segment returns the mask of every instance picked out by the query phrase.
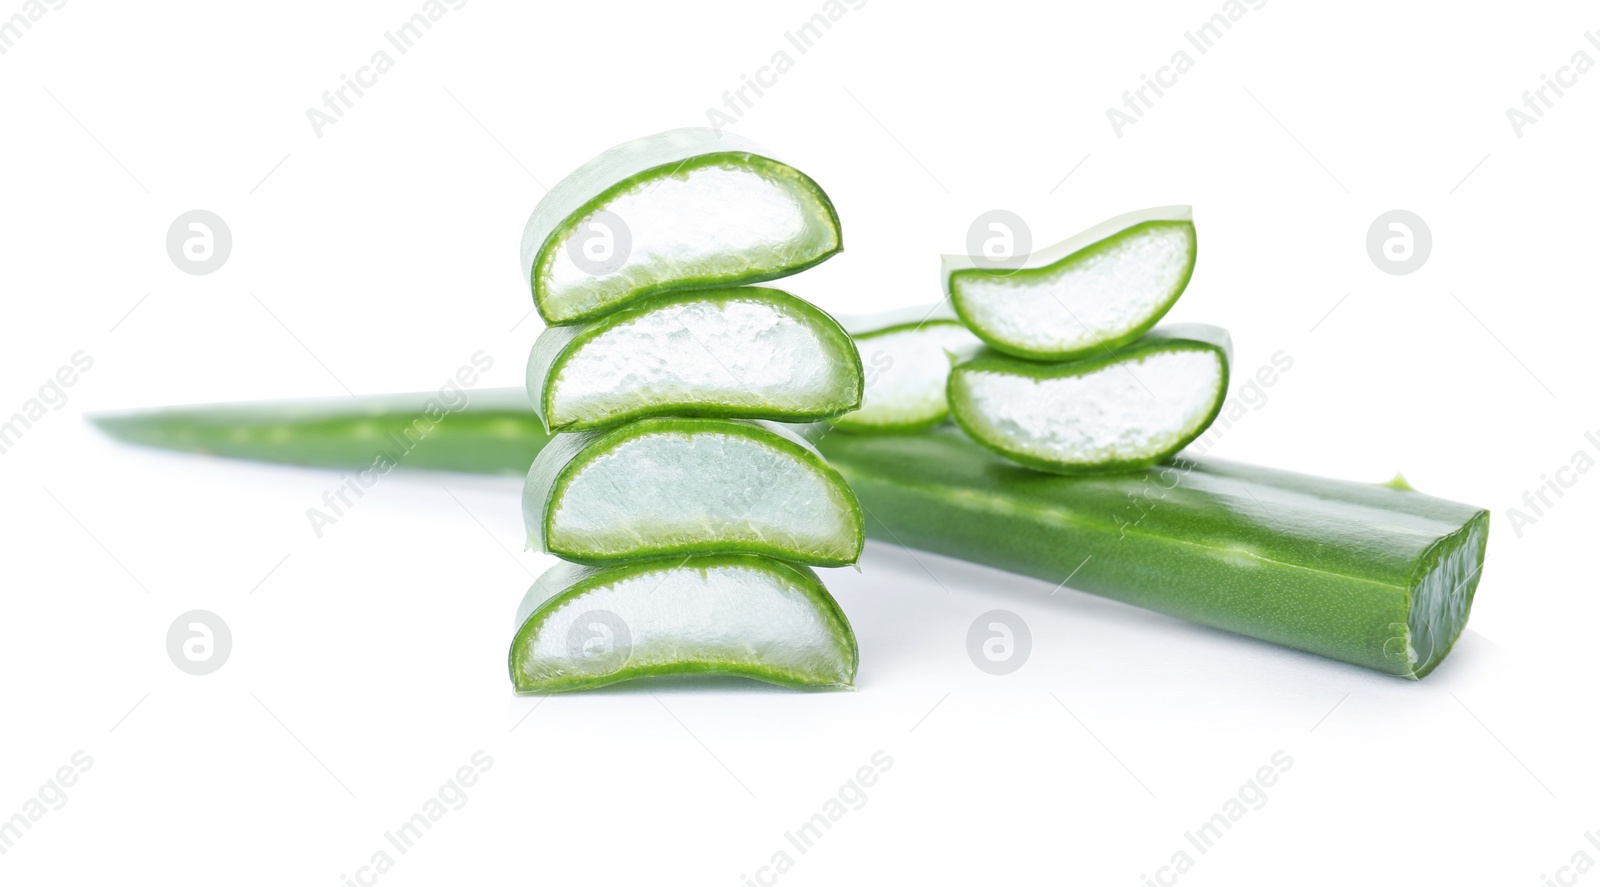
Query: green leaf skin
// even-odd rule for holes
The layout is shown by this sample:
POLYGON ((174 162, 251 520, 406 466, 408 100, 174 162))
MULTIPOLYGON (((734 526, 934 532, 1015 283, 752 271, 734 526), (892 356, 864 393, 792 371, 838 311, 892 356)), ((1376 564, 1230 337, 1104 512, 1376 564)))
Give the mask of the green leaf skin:
MULTIPOLYGON (((1040 363, 987 350, 955 367, 948 379, 948 397, 954 422, 983 447, 1028 467, 1063 474, 1103 473, 1149 467, 1165 461, 1203 434, 1220 413, 1228 388, 1232 345, 1228 333, 1219 327, 1197 324, 1175 324, 1161 327, 1120 348, 1085 359, 1059 363, 1040 363), (1213 356, 1219 374, 1206 402, 1187 405, 1202 408, 1185 423, 1176 415, 1162 431, 1170 433, 1164 445, 1148 444, 1144 452, 1119 458, 1105 455, 1105 451, 1122 444, 1133 430, 1108 419, 1120 407, 1134 410, 1160 395, 1171 396, 1184 381, 1161 378, 1148 370, 1145 361, 1164 355, 1188 352, 1213 356), (1039 406, 1051 384, 1104 373, 1120 390, 1113 391, 1115 403, 1103 404, 1074 391, 1071 409, 1053 411, 1039 406), (1033 381, 1021 403, 993 404, 975 393, 978 380, 988 375, 1033 381), (1036 423, 1048 418, 1057 434, 1070 433, 1092 438, 1096 453, 1077 452, 1072 445, 1043 440, 1035 428, 1022 429, 1011 416, 1020 413, 1036 423)), ((1162 408, 1169 412, 1183 405, 1167 403, 1162 408)))
POLYGON ((832 317, 811 304, 779 290, 761 287, 739 287, 664 295, 612 312, 588 324, 547 328, 535 343, 527 371, 528 396, 550 431, 591 431, 639 418, 666 415, 807 422, 835 417, 861 405, 863 380, 861 362, 852 339, 832 317))
POLYGON ((943 256, 944 287, 955 313, 983 341, 996 350, 1021 358, 1051 361, 1075 359, 1129 343, 1151 329, 1182 295, 1192 275, 1198 245, 1189 206, 1170 206, 1144 210, 1115 217, 1051 247, 1033 252, 1021 268, 1013 270, 981 267, 968 255, 943 256))
POLYGON ((752 554, 821 566, 854 565, 863 547, 863 519, 858 503, 843 479, 807 442, 779 425, 746 421, 661 417, 641 420, 607 431, 559 435, 532 463, 524 489, 523 508, 529 546, 579 564, 607 564, 695 554, 752 554))
POLYGON ((534 456, 551 438, 533 416, 522 389, 446 390, 438 392, 175 407, 105 413, 90 418, 108 436, 133 444, 216 456, 337 469, 367 469, 387 461, 406 468, 460 471, 524 476, 534 456))
POLYGON ((621 144, 588 161, 551 188, 532 213, 524 232, 521 248, 524 278, 530 281, 536 309, 550 326, 587 320, 646 297, 665 292, 756 283, 789 275, 820 263, 843 249, 839 221, 830 199, 813 180, 738 136, 701 127, 666 132, 621 144), (613 212, 626 227, 630 248, 622 265, 603 274, 578 268, 565 253, 569 239, 600 212, 613 212), (733 214, 757 209, 779 213, 768 220, 788 227, 782 238, 763 236, 755 219, 741 219, 733 214), (713 211, 728 218, 710 233, 687 230, 683 220, 707 221, 713 211), (680 187, 694 181, 698 188, 680 187))
MULTIPOLYGON (((1125 474, 1070 477, 1036 472, 988 452, 949 425, 923 434, 900 436, 825 435, 816 446, 849 482, 865 511, 867 536, 1058 583, 1070 577, 1073 588, 1233 632, 1409 678, 1421 678, 1442 661, 1464 626, 1481 573, 1489 523, 1487 511, 1382 484, 1361 484, 1223 462, 1186 460, 1125 474)), ((275 405, 154 411, 115 423, 95 420, 114 436, 159 447, 205 440, 203 449, 216 454, 357 469, 370 461, 372 443, 342 435, 339 413, 366 414, 369 398, 327 400, 311 410, 322 418, 305 421, 306 407, 275 405), (261 435, 267 429, 297 444, 274 448, 261 435), (247 442, 231 444, 230 426, 246 430, 247 442)), ((520 473, 548 438, 519 388, 502 393, 513 414, 493 410, 487 391, 475 396, 470 409, 450 416, 452 434, 430 440, 430 467, 482 473, 520 473)))
POLYGON ((1412 679, 1423 677, 1444 658, 1464 627, 1482 567, 1490 517, 1485 510, 1379 484, 1350 483, 1219 461, 1176 460, 1169 465, 1118 475, 1067 477, 1031 471, 986 452, 952 427, 906 438, 828 436, 819 447, 851 483, 868 515, 869 536, 1057 583, 1071 576, 1071 587, 1177 617, 1412 679))
POLYGON ((806 567, 758 557, 710 556, 645 562, 601 568, 559 563, 540 577, 530 589, 520 609, 509 655, 510 676, 517 693, 530 694, 591 689, 641 677, 706 674, 746 677, 781 686, 808 689, 847 689, 852 686, 859 662, 856 638, 845 616, 813 571, 806 567))

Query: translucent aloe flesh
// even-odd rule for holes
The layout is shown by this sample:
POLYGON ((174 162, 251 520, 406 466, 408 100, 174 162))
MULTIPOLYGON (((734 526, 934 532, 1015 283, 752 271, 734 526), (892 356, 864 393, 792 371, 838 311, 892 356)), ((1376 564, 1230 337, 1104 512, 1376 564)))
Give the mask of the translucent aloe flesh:
POLYGON ((598 568, 559 563, 540 577, 529 590, 518 613, 509 659, 512 682, 519 693, 540 693, 593 688, 640 677, 699 673, 747 677, 784 686, 822 689, 851 687, 858 665, 857 643, 845 616, 810 568, 763 558, 736 556, 704 556, 598 568))
MULTIPOLYGON (((1179 459, 1169 464, 1121 474, 1066 477, 1029 470, 987 451, 950 426, 918 434, 891 436, 829 434, 816 446, 848 481, 870 517, 867 535, 1057 583, 1192 621, 1408 678, 1422 678, 1445 658, 1466 623, 1483 564, 1489 520, 1487 511, 1384 484, 1362 484, 1231 463, 1179 459)), ((115 437, 144 444, 289 463, 358 468, 369 465, 371 441, 348 433, 366 418, 372 398, 343 398, 308 407, 277 404, 159 410, 96 422, 115 437)), ((430 467, 481 473, 521 473, 549 438, 519 388, 491 395, 485 391, 451 419, 453 432, 430 442, 430 467)), ((406 414, 391 411, 409 400, 420 417, 429 394, 381 399, 388 421, 404 426, 406 414)))
POLYGON ((524 489, 523 508, 531 546, 577 563, 599 564, 702 553, 765 555, 823 567, 855 563, 863 545, 862 517, 854 496, 836 471, 803 440, 771 423, 685 418, 651 418, 606 431, 558 435, 534 460, 524 489))
POLYGON ((838 219, 829 198, 810 178, 740 137, 707 129, 681 129, 631 141, 608 150, 576 169, 548 192, 532 213, 522 238, 522 265, 540 315, 551 325, 587 320, 646 296, 669 291, 751 283, 779 278, 819 263, 843 248, 838 219))
POLYGON ((982 344, 957 320, 927 306, 854 323, 851 327, 867 378, 860 408, 830 421, 838 429, 860 433, 906 433, 925 429, 943 422, 949 415, 946 384, 953 361, 974 356, 982 344))
POLYGON ((983 446, 1025 465, 1062 473, 1102 472, 1149 466, 1169 458, 1202 434, 1220 412, 1228 386, 1231 343, 1225 330, 1207 325, 1185 324, 1161 327, 1130 344, 1095 357, 1060 363, 1043 363, 986 351, 954 368, 949 378, 949 400, 956 423, 983 446))
POLYGON ((653 414, 807 421, 831 418, 859 406, 862 396, 862 367, 852 340, 832 317, 804 301, 779 290, 760 287, 739 287, 665 295, 606 315, 588 324, 547 328, 537 340, 528 366, 527 381, 530 398, 550 431, 589 430, 653 414))
POLYGON ((968 256, 944 256, 943 271, 946 293, 956 312, 978 337, 997 350, 1016 356, 1044 360, 1065 360, 1124 345, 1153 327, 1182 294, 1189 281, 1196 258, 1196 235, 1189 206, 1154 208, 1116 217, 1054 246, 1032 254, 1019 270, 984 268, 968 256))

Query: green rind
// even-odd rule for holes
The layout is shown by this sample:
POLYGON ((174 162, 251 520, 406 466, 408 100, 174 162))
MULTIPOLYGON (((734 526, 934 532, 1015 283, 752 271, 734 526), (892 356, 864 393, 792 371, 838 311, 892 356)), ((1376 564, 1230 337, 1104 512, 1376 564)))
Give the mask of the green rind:
POLYGON ((762 419, 786 422, 807 422, 830 419, 855 409, 861 404, 863 377, 861 360, 852 339, 832 316, 804 300, 778 289, 762 287, 739 287, 692 291, 661 296, 618 309, 585 324, 549 328, 537 339, 530 359, 527 376, 529 397, 548 432, 588 431, 611 427, 631 420, 657 416, 762 419), (691 302, 721 298, 726 301, 762 298, 808 320, 819 338, 834 343, 833 357, 847 362, 853 371, 854 387, 850 395, 810 410, 786 410, 775 407, 752 407, 709 404, 688 399, 661 401, 592 421, 553 419, 555 383, 567 361, 579 349, 597 337, 623 323, 691 302))
POLYGON ((523 393, 516 389, 447 391, 346 398, 205 405, 104 413, 90 417, 91 422, 113 439, 148 447, 224 457, 337 469, 369 469, 387 462, 407 468, 525 475, 535 455, 551 438, 533 416, 523 393))
POLYGON ((957 365, 947 379, 947 393, 951 416, 957 425, 977 443, 1000 456, 1035 469, 1061 474, 1089 474, 1118 472, 1150 467, 1164 462, 1204 434, 1219 415, 1226 400, 1231 369, 1232 346, 1229 334, 1223 328, 1199 324, 1173 324, 1150 332, 1126 346, 1097 356, 1063 363, 1042 363, 988 350, 957 365), (987 433, 972 417, 980 411, 961 391, 961 374, 982 371, 1014 374, 1039 379, 1056 379, 1081 375, 1151 354, 1179 350, 1200 350, 1218 354, 1221 361, 1221 376, 1214 401, 1202 422, 1173 445, 1146 458, 1104 461, 1093 463, 1071 463, 1047 459, 1007 446, 987 433))
POLYGON ((539 247, 532 262, 530 282, 536 309, 548 325, 560 325, 590 320, 649 296, 684 290, 727 287, 773 280, 800 272, 823 262, 843 250, 840 220, 831 200, 816 182, 799 170, 781 162, 750 151, 717 151, 699 154, 651 167, 617 180, 583 203, 554 227, 539 247), (753 267, 743 273, 726 275, 704 275, 686 271, 667 281, 631 289, 627 294, 591 308, 568 312, 556 312, 543 298, 542 280, 554 259, 554 249, 566 240, 579 222, 628 189, 667 175, 680 175, 696 169, 722 164, 758 170, 764 175, 791 179, 826 212, 833 234, 832 245, 801 261, 770 268, 753 267))
POLYGON ((559 435, 530 468, 523 494, 523 508, 529 546, 571 562, 588 565, 610 565, 656 559, 700 555, 758 555, 822 567, 848 566, 856 563, 864 544, 864 519, 858 501, 838 471, 807 442, 782 426, 755 421, 669 417, 654 417, 604 431, 559 435), (639 545, 626 553, 596 552, 552 543, 551 538, 555 507, 579 471, 624 442, 647 434, 664 432, 703 433, 745 437, 792 457, 832 486, 847 508, 852 538, 845 541, 849 554, 834 558, 815 552, 806 552, 761 541, 710 540, 691 543, 639 545))
MULTIPOLYGON (((1417 582, 1447 554, 1465 552, 1471 569, 1458 585, 1468 615, 1481 575, 1490 517, 1485 510, 1381 484, 1362 484, 1226 462, 1185 460, 1125 474, 1072 477, 1035 472, 994 456, 949 426, 923 434, 904 436, 826 435, 817 448, 851 485, 869 517, 867 536, 1057 583, 1184 619, 1408 678, 1420 678, 1437 667, 1460 634, 1459 625, 1428 661, 1407 663, 1403 647, 1417 582)), ((217 454, 337 468, 363 468, 371 458, 370 445, 340 434, 377 405, 387 410, 411 401, 419 411, 427 394, 397 398, 334 399, 306 406, 274 404, 153 411, 96 422, 123 439, 184 449, 201 439, 217 454), (274 448, 261 436, 266 429, 306 443, 274 448), (244 430, 251 444, 228 446, 229 427, 244 430)), ((453 416, 455 434, 431 442, 430 467, 480 473, 521 473, 548 438, 520 389, 475 395, 471 409, 453 416), (495 399, 511 406, 505 413, 490 406, 495 399)))
POLYGON ((1035 268, 1025 268, 1009 271, 974 268, 962 268, 948 273, 946 284, 953 310, 974 334, 997 351, 1019 358, 1048 361, 1072 360, 1106 349, 1114 349, 1133 341, 1151 330, 1181 297, 1192 277, 1198 250, 1198 240, 1192 221, 1159 219, 1138 223, 1089 244, 1054 262, 1035 268), (973 320, 969 306, 964 305, 961 284, 965 279, 981 277, 1004 277, 1024 281, 1045 276, 1093 251, 1159 226, 1175 226, 1188 228, 1191 246, 1187 267, 1169 295, 1157 308, 1137 325, 1121 335, 1099 341, 1083 348, 1054 350, 1031 348, 1006 341, 973 320))
POLYGON ((540 604, 518 626, 508 654, 508 666, 515 691, 521 695, 593 689, 639 678, 701 674, 748 678, 783 687, 814 690, 851 689, 859 664, 858 642, 845 614, 811 569, 801 565, 745 556, 709 556, 672 561, 641 562, 598 569, 584 568, 580 578, 540 604), (526 669, 519 666, 525 661, 544 616, 599 584, 663 568, 699 568, 734 564, 779 574, 803 593, 831 628, 831 633, 848 653, 837 669, 827 673, 798 674, 759 664, 733 663, 691 654, 679 662, 628 668, 602 675, 574 675, 565 679, 531 682, 526 679, 526 669))
MULTIPOLYGON (((1416 581, 1446 553, 1487 535, 1488 515, 1484 510, 1375 484, 1356 484, 1222 462, 1181 460, 1166 466, 1122 474, 1069 477, 1035 472, 988 453, 952 428, 910 438, 831 436, 821 441, 821 449, 850 481, 869 516, 868 536, 1058 583, 1165 614, 1409 678, 1420 678, 1439 663, 1448 645, 1430 662, 1408 663, 1402 645, 1416 581)), ((1481 575, 1481 547, 1473 571, 1460 586, 1468 608, 1481 575)))

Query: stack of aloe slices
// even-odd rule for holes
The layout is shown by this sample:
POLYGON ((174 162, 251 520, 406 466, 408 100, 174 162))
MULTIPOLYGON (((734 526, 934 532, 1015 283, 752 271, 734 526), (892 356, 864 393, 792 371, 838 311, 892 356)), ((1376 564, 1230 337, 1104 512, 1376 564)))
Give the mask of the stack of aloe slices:
POLYGON ((853 629, 810 567, 854 565, 864 544, 862 510, 841 475, 805 440, 777 423, 829 420, 862 405, 861 362, 850 336, 826 313, 782 290, 744 285, 784 277, 824 260, 841 248, 838 219, 827 197, 811 179, 740 139, 708 130, 679 130, 623 144, 579 168, 551 190, 530 217, 521 247, 536 307, 549 325, 530 354, 526 386, 536 414, 553 438, 532 463, 522 503, 530 545, 566 560, 533 583, 517 616, 509 667, 516 690, 531 693, 591 688, 648 675, 698 673, 737 675, 800 688, 851 686, 859 659, 853 629))
POLYGON ((988 347, 958 364, 948 376, 948 397, 952 418, 982 446, 1029 467, 1066 474, 1139 469, 1163 462, 1205 432, 1222 408, 1228 385, 1231 342, 1225 329, 1199 324, 1155 326, 1181 296, 1191 276, 1196 258, 1196 235, 1189 206, 1157 208, 1119 216, 1030 257, 1017 269, 989 267, 965 256, 945 256, 943 279, 951 308, 988 347))

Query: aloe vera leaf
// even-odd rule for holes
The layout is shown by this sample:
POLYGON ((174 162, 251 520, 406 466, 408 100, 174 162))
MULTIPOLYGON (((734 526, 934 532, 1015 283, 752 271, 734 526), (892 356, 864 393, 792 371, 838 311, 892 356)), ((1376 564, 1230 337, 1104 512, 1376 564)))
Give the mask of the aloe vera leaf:
POLYGON ((954 421, 984 447, 1027 466, 1065 474, 1115 471, 1154 465, 1170 457, 1204 433, 1221 410, 1228 386, 1232 342, 1224 329, 1208 325, 1176 324, 1159 328, 1127 345, 1087 359, 1057 363, 1024 360, 988 350, 954 367, 947 384, 954 421))
POLYGON ((411 468, 525 475, 533 456, 550 438, 532 416, 522 389, 446 389, 442 391, 357 397, 236 403, 109 412, 91 416, 92 423, 117 440, 157 448, 226 457, 339 469, 364 469, 397 465, 411 468))
POLYGON ((743 138, 705 128, 689 128, 633 140, 607 150, 566 176, 541 199, 525 227, 521 249, 524 278, 530 281, 536 308, 549 325, 587 320, 643 297, 668 291, 754 283, 785 276, 820 263, 843 248, 838 217, 828 197, 814 181, 743 138))
POLYGON ((666 295, 613 312, 587 324, 547 328, 536 341, 527 369, 529 398, 550 431, 588 431, 636 418, 665 415, 768 419, 805 422, 833 417, 859 406, 862 396, 862 364, 852 340, 833 318, 814 306, 783 291, 760 287, 740 287, 666 295))
POLYGON ((1487 511, 1382 484, 1352 483, 1221 461, 1179 459, 1167 465, 1121 474, 1068 477, 1032 471, 989 453, 951 427, 903 438, 831 435, 819 447, 851 483, 868 515, 868 535, 1056 583, 1071 577, 1071 587, 1195 622, 1413 679, 1424 676, 1442 661, 1464 628, 1481 572, 1489 524, 1487 511))
MULTIPOLYGON (((1489 522, 1487 511, 1385 484, 1356 483, 1211 460, 1188 460, 1122 474, 1071 477, 1032 471, 991 453, 948 425, 922 434, 895 436, 827 434, 816 447, 849 482, 866 513, 869 536, 1057 583, 1199 623, 1409 678, 1422 678, 1445 658, 1466 622, 1482 570, 1489 522)), ((276 461, 355 468, 367 465, 371 443, 344 435, 327 417, 362 412, 370 398, 324 401, 323 418, 302 425, 304 410, 276 405, 234 407, 221 419, 213 407, 161 410, 103 428, 122 439, 169 447, 201 439, 213 453, 276 461), (311 444, 273 449, 256 436, 262 428, 311 444), (230 443, 229 423, 251 432, 252 442, 230 443), (140 427, 159 420, 167 434, 139 435, 140 427), (196 438, 180 431, 190 426, 204 429, 196 438)), ((430 442, 432 466, 476 473, 518 472, 549 439, 519 388, 500 393, 512 415, 491 408, 492 397, 476 396, 466 410, 452 417, 454 433, 430 442)), ((427 395, 412 395, 419 411, 427 395)))
POLYGON ((546 571, 529 590, 519 610, 509 656, 511 678, 517 693, 537 693, 589 689, 645 676, 708 674, 741 676, 784 686, 822 689, 851 687, 858 665, 857 641, 844 614, 809 567, 749 556, 702 556, 595 568, 562 563, 546 571))
POLYGON ((611 430, 560 435, 534 459, 524 488, 523 507, 529 546, 573 562, 599 564, 695 554, 755 554, 823 566, 855 564, 863 545, 863 520, 858 504, 840 475, 805 441, 778 425, 745 421, 662 417, 640 420, 611 430))
POLYGON ((1067 360, 1126 344, 1152 328, 1180 297, 1190 280, 1196 257, 1196 235, 1189 206, 1171 206, 1145 210, 1113 218, 1056 245, 1030 254, 1020 269, 1010 270, 983 267, 971 256, 947 255, 942 259, 945 291, 958 315, 978 337, 997 350, 1014 356, 1044 360, 1067 360))
POLYGON ((953 361, 973 357, 983 344, 943 304, 905 309, 845 323, 854 338, 867 379, 860 408, 830 421, 833 428, 856 433, 909 433, 932 427, 948 419, 949 412, 945 386, 953 361))

